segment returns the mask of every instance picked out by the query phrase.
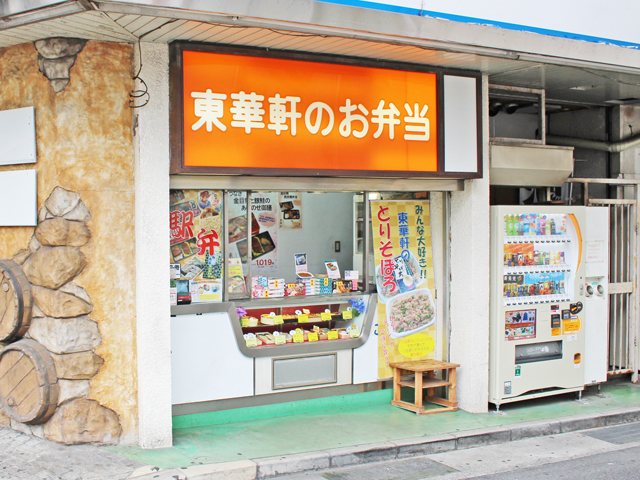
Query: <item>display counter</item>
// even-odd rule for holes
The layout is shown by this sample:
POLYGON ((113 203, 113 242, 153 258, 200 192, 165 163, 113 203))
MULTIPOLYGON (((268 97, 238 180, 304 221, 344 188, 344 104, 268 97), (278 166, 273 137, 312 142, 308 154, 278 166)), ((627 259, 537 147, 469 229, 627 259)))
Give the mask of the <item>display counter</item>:
POLYGON ((242 308, 236 302, 208 303, 171 306, 171 316, 189 315, 221 312, 227 314, 230 323, 234 341, 241 353, 248 357, 264 357, 286 355, 297 353, 312 353, 343 349, 357 348, 365 343, 370 333, 376 301, 375 295, 354 294, 354 295, 282 298, 267 300, 254 300, 242 302, 242 308), (237 312, 239 307, 248 312, 267 317, 275 317, 274 323, 261 323, 243 326, 237 312), (288 334, 285 343, 270 343, 252 344, 247 342, 246 335, 258 336, 265 333, 278 336, 288 334), (354 311, 350 306, 350 301, 355 299, 361 300, 364 311, 354 311), (305 332, 313 333, 314 329, 327 334, 309 339, 305 332), (298 341, 290 332, 303 329, 302 340, 298 341), (337 338, 330 335, 333 331, 337 334, 337 338), (309 313, 294 313, 308 310, 309 313), (349 316, 343 312, 352 312, 349 316))
POLYGON ((329 386, 350 385, 359 377, 354 366, 354 351, 369 341, 377 303, 376 294, 344 294, 340 295, 312 296, 183 305, 172 306, 172 348, 173 404, 195 403, 329 386), (250 317, 258 320, 258 325, 250 325, 245 320, 250 317), (246 314, 239 317, 238 311, 246 314), (273 339, 279 337, 278 344, 273 339), (245 327, 241 322, 244 316, 245 327), (354 304, 362 309, 356 310, 354 304))

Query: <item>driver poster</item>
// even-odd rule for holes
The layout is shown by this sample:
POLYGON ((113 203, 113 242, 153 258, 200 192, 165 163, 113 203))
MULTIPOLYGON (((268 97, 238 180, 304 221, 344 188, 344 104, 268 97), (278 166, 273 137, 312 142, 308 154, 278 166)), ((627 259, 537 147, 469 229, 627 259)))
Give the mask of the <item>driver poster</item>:
POLYGON ((434 295, 435 282, 433 268, 429 200, 372 200, 370 204, 372 222, 375 275, 378 294, 378 379, 387 379, 393 375, 388 362, 433 358, 436 345, 436 307, 434 295))

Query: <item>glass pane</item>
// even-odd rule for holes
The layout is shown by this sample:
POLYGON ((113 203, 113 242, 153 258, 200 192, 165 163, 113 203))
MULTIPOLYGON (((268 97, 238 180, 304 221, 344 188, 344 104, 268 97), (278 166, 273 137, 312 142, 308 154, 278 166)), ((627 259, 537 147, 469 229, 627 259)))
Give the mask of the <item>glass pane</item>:
MULTIPOLYGON (((228 274, 227 285, 227 291, 230 299, 244 298, 248 296, 245 279, 248 274, 248 249, 247 230, 248 226, 247 207, 247 191, 227 191, 228 205, 228 217, 226 220, 226 226, 228 234, 227 257, 228 274)), ((252 216, 252 232, 254 225, 252 216)))
POLYGON ((172 303, 211 302, 222 302, 223 267, 222 254, 222 230, 223 192, 218 190, 185 189, 185 190, 170 190, 170 250, 172 303))
POLYGON ((362 250, 362 241, 364 229, 362 211, 362 193, 349 192, 252 192, 250 201, 252 233, 251 240, 251 289, 253 298, 266 298, 288 296, 346 293, 359 290, 362 284, 361 277, 362 250))

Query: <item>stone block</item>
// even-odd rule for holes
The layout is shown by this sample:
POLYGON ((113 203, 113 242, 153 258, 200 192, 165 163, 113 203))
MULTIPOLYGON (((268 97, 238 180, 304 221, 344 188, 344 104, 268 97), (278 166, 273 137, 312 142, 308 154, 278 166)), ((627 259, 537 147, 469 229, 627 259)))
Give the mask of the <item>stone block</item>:
POLYGON ((52 354, 58 378, 72 380, 88 380, 94 376, 100 369, 104 362, 102 358, 91 351, 85 351, 81 352, 61 355, 56 354, 52 354))
POLYGON ((88 314, 93 310, 93 306, 83 299, 73 294, 61 290, 54 290, 42 287, 34 286, 32 289, 34 302, 45 316, 60 318, 69 318, 88 314))
POLYGON ((41 222, 36 228, 35 233, 36 237, 41 244, 47 246, 72 246, 79 247, 85 245, 89 240, 91 236, 89 229, 84 222, 71 221, 63 218, 53 218, 41 222))
POLYGON ((45 206, 52 215, 57 217, 61 217, 70 212, 77 206, 80 201, 80 196, 78 193, 72 192, 58 186, 52 192, 45 202, 45 206))
POLYGON ((85 301, 90 304, 91 300, 89 295, 86 290, 82 287, 72 282, 70 282, 59 288, 59 290, 63 292, 71 294, 85 301))
POLYGON ((324 451, 316 452, 292 455, 265 458, 255 460, 257 467, 257 479, 262 479, 284 474, 296 473, 306 471, 330 468, 330 457, 328 452, 324 451))
POLYGON ((392 441, 398 449, 397 458, 400 459, 445 452, 455 450, 456 446, 456 439, 451 435, 440 435, 442 436, 412 438, 392 441))
POLYGON ((0 428, 7 428, 11 427, 11 421, 10 417, 5 414, 1 409, 0 411, 0 428))
POLYGON ((54 318, 50 317, 38 318, 33 318, 29 331, 29 335, 35 340, 42 344, 50 351, 58 354, 73 353, 91 350, 96 347, 102 342, 97 323, 85 316, 70 318, 54 318))
POLYGON ((80 201, 73 210, 64 215, 63 219, 64 218, 68 220, 82 222, 87 222, 91 219, 91 215, 88 208, 86 206, 83 201, 80 201))
POLYGON ((38 222, 41 222, 47 219, 48 218, 53 218, 49 212, 48 212, 47 208, 43 206, 39 211, 38 214, 38 222))
POLYGON ((74 65, 76 58, 71 56, 52 59, 48 59, 41 57, 38 58, 38 65, 41 73, 50 80, 69 80, 70 76, 70 68, 74 65))
POLYGON ((53 416, 45 425, 44 430, 45 438, 69 445, 74 444, 93 443, 112 444, 117 443, 122 431, 118 417, 115 412, 101 405, 97 401, 81 398, 68 401, 60 405, 53 416))
POLYGON ((205 465, 195 465, 180 469, 187 476, 188 480, 255 480, 257 472, 257 467, 256 463, 250 460, 227 462, 205 465))
POLYGON ((59 393, 58 403, 60 404, 70 399, 87 397, 89 393, 89 380, 72 380, 58 379, 59 393))
POLYGON ((640 410, 633 410, 629 411, 622 411, 608 414, 604 416, 606 426, 613 425, 617 425, 627 423, 632 423, 640 421, 640 410))
POLYGON ((12 429, 19 432, 24 434, 31 435, 32 431, 31 426, 20 422, 12 418, 10 420, 10 425, 12 429))
POLYGON ((511 431, 507 428, 500 428, 498 429, 493 429, 479 430, 468 432, 464 432, 458 435, 456 439, 456 449, 462 449, 509 442, 511 438, 511 431))
POLYGON ((594 428, 602 427, 606 425, 606 422, 604 416, 595 415, 597 416, 586 416, 569 418, 564 420, 560 421, 560 426, 562 434, 563 433, 589 429, 594 428))
POLYGON ((393 460, 397 457, 397 447, 394 443, 388 442, 383 443, 362 445, 351 447, 346 447, 328 450, 330 458, 330 467, 340 467, 365 463, 382 461, 393 460))
POLYGON ((32 284, 52 289, 57 289, 73 279, 83 270, 87 263, 85 256, 78 247, 60 246, 56 247, 42 246, 35 251, 27 260, 24 265, 24 270, 28 279, 32 284))
POLYGON ((16 263, 20 265, 23 265, 31 253, 28 249, 21 249, 13 256, 12 260, 16 263))
POLYGON ((44 438, 44 426, 42 425, 31 425, 31 434, 39 438, 44 438))
POLYGON ((41 246, 41 245, 35 236, 36 235, 33 235, 30 240, 28 245, 29 251, 33 253, 34 252, 38 250, 41 246))
POLYGON ((82 39, 62 37, 52 37, 40 40, 37 40, 34 45, 39 55, 48 59, 52 59, 77 55, 83 48, 86 43, 86 40, 82 39))
POLYGON ((511 440, 514 441, 534 437, 553 435, 561 433, 561 429, 560 422, 538 422, 522 425, 514 425, 511 429, 511 440))

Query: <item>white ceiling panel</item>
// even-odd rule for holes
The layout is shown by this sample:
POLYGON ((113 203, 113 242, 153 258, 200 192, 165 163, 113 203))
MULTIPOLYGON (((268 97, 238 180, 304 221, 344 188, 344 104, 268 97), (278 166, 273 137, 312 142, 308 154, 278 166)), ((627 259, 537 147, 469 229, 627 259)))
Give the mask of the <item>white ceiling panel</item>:
POLYGON ((0 24, 0 48, 11 46, 53 36, 67 36, 106 41, 133 42, 140 37, 144 41, 166 43, 178 40, 266 47, 274 49, 305 51, 422 64, 445 68, 479 71, 489 75, 491 83, 546 89, 548 101, 582 102, 602 105, 605 101, 626 98, 640 98, 640 75, 619 74, 600 70, 554 65, 468 53, 438 50, 413 45, 391 44, 343 37, 292 32, 276 29, 225 25, 167 17, 167 12, 160 12, 161 16, 109 13, 98 11, 87 11, 34 24, 5 29, 0 24))

